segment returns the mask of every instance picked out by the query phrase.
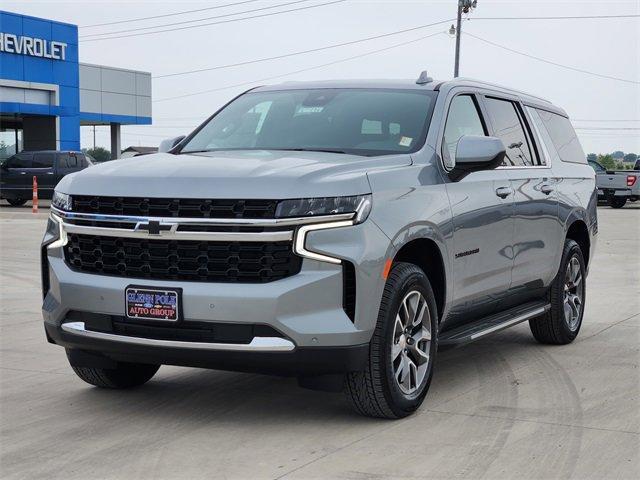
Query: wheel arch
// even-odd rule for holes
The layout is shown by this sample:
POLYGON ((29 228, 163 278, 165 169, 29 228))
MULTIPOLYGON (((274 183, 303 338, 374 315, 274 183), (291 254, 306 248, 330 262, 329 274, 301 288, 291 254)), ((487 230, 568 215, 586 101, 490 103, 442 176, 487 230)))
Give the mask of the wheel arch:
POLYGON ((566 233, 566 239, 572 239, 580 246, 584 259, 587 268, 589 265, 591 249, 591 240, 588 227, 585 221, 580 218, 575 218, 569 221, 566 233))
POLYGON ((393 258, 393 263, 402 262, 411 263, 421 268, 429 280, 435 296, 438 313, 439 321, 442 320, 446 303, 447 287, 447 277, 444 258, 439 246, 433 239, 424 237, 413 239, 401 246, 393 258))

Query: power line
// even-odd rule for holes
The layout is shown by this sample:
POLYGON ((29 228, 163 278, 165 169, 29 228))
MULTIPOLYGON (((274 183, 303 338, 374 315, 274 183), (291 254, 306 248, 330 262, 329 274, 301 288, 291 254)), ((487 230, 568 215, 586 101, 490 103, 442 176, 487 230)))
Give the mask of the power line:
POLYGON ((448 23, 454 19, 448 19, 429 24, 423 25, 393 32, 341 43, 300 51, 274 56, 234 63, 232 64, 221 65, 192 70, 159 75, 152 77, 155 79, 165 78, 202 72, 211 71, 241 66, 258 63, 311 53, 352 45, 378 39, 397 35, 442 24, 448 23))
POLYGON ((249 3, 254 3, 260 0, 246 0, 222 5, 191 10, 182 11, 171 13, 152 16, 135 18, 116 21, 79 26, 79 28, 88 28, 127 23, 160 18, 171 17, 193 13, 223 8, 231 6, 236 6, 249 3))
POLYGON ((467 35, 492 46, 506 50, 513 53, 545 63, 569 70, 578 72, 602 78, 610 79, 632 84, 640 85, 640 81, 631 80, 597 73, 569 66, 548 60, 522 52, 503 45, 498 44, 468 32, 464 33, 467 35))
POLYGON ((152 26, 106 32, 90 34, 78 37, 81 39, 91 37, 99 37, 132 32, 152 30, 158 28, 195 23, 210 20, 229 17, 248 13, 252 13, 301 3, 309 2, 311 0, 296 0, 289 2, 273 5, 247 10, 219 15, 191 20, 188 20, 163 24, 152 26))
POLYGON ((246 17, 234 19, 230 19, 196 25, 192 25, 168 29, 160 30, 149 32, 133 33, 125 35, 99 38, 91 38, 84 40, 84 43, 105 40, 110 40, 114 39, 148 35, 174 31, 178 31, 183 30, 208 26, 236 22, 258 18, 262 18, 292 12, 306 10, 344 2, 347 0, 333 0, 333 1, 285 10, 246 17))
POLYGON ((474 20, 557 20, 602 19, 632 18, 636 18, 640 17, 640 14, 623 14, 621 15, 598 15, 576 16, 544 16, 522 17, 474 17, 474 20))
POLYGON ((154 100, 154 103, 167 101, 205 94, 240 87, 251 85, 258 83, 265 82, 296 74, 305 72, 337 64, 371 55, 421 41, 422 40, 438 35, 445 35, 445 32, 437 32, 412 40, 404 42, 387 47, 371 51, 365 53, 318 65, 290 72, 264 78, 216 88, 169 97, 162 98, 154 100))

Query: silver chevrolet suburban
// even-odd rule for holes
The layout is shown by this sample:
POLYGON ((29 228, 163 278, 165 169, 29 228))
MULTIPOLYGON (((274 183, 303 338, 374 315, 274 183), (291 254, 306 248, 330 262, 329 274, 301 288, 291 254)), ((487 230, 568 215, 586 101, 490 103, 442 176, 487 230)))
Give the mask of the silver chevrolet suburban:
POLYGON ((222 108, 168 152, 106 163, 65 177, 57 186, 42 247, 43 314, 47 340, 65 348, 71 366, 82 380, 102 388, 130 388, 147 382, 163 364, 298 376, 303 387, 344 390, 358 412, 373 417, 400 418, 417 410, 428 392, 438 349, 461 345, 528 320, 534 338, 544 344, 568 344, 577 337, 585 311, 585 281, 598 230, 594 176, 565 111, 543 99, 468 78, 438 83, 423 73, 417 81, 352 81, 282 84, 251 89, 222 108))

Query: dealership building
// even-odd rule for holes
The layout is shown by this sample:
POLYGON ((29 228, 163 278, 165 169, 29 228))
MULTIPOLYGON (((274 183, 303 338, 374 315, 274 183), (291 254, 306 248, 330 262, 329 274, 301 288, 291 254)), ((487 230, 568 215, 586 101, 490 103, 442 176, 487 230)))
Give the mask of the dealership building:
POLYGON ((122 125, 143 125, 152 123, 152 94, 151 73, 99 65, 78 63, 79 42, 77 25, 0 11, 0 159, 23 150, 80 150, 80 127, 84 125, 110 125, 112 158, 118 157, 121 150, 120 132, 122 125))

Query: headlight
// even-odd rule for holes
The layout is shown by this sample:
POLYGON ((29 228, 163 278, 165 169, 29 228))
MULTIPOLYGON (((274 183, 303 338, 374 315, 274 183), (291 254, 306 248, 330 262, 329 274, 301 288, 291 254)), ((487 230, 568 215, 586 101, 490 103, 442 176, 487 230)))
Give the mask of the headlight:
POLYGON ((70 195, 62 193, 55 191, 53 196, 52 203, 53 206, 61 210, 68 211, 72 211, 72 198, 70 195))
POLYGON ((356 213, 356 223, 360 223, 366 219, 371 209, 371 195, 359 195, 355 196, 310 198, 302 199, 285 200, 279 203, 276 210, 276 218, 282 218, 315 216, 350 213, 356 213))

